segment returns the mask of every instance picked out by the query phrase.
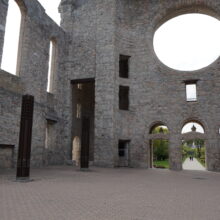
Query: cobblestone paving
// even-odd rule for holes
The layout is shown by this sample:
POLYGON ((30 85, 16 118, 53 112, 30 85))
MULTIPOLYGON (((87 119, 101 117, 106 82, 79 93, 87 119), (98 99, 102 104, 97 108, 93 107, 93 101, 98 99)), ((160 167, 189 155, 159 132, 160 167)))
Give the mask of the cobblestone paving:
POLYGON ((0 220, 91 220, 220 220, 220 174, 216 173, 196 171, 186 171, 178 172, 166 170, 124 169, 115 169, 91 168, 91 172, 81 172, 71 167, 52 167, 54 168, 35 169, 31 171, 32 177, 34 181, 26 183, 14 182, 14 171, 5 171, 0 170, 0 220))

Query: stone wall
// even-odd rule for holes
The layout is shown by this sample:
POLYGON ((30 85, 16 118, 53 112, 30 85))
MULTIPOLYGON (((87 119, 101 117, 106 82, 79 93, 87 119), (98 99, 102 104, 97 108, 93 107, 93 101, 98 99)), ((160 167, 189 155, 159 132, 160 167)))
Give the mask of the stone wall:
MULTIPOLYGON (((63 96, 66 92, 70 83, 64 69, 64 59, 67 53, 66 46, 66 35, 62 29, 46 14, 44 9, 37 0, 16 0, 22 12, 22 22, 18 58, 17 77, 1 70, 0 75, 0 114, 0 144, 11 144, 15 145, 15 150, 14 163, 16 163, 18 143, 21 108, 21 95, 28 94, 35 96, 33 131, 32 140, 32 155, 31 160, 32 166, 41 166, 45 164, 62 164, 71 157, 69 153, 71 145, 69 138, 70 129, 71 124, 68 119, 69 115, 69 108, 67 99, 63 96), (51 38, 55 41, 56 47, 55 67, 53 81, 53 91, 49 97, 46 91, 47 83, 47 77, 49 57, 49 46, 51 38), (53 128, 53 144, 50 149, 45 150, 45 140, 47 120, 50 120, 56 118, 53 128)), ((0 7, 1 23, 3 20, 1 31, 5 25, 4 20, 7 10, 7 1, 0 1, 2 5, 4 2, 4 7, 0 7)), ((3 40, 0 33, 0 54, 2 55, 1 47, 3 40)))
POLYGON ((96 0, 90 1, 74 0, 61 2, 66 6, 61 8, 63 20, 62 25, 69 34, 72 44, 69 51, 69 59, 66 65, 71 79, 95 77, 96 84, 95 91, 96 96, 95 111, 95 164, 102 166, 118 166, 118 140, 131 140, 129 145, 130 149, 129 167, 149 167, 149 143, 151 137, 149 133, 151 126, 157 122, 162 122, 168 126, 170 132, 169 139, 170 163, 171 169, 178 170, 182 168, 181 163, 182 159, 180 146, 182 138, 181 131, 183 124, 190 120, 199 120, 205 128, 205 136, 207 151, 208 170, 220 170, 220 156, 218 126, 220 126, 219 117, 219 62, 217 61, 202 70, 191 72, 176 71, 165 66, 156 57, 153 47, 153 35, 157 28, 166 21, 171 18, 184 13, 200 12, 219 17, 220 13, 220 3, 216 1, 195 0, 185 1, 179 0, 175 1, 115 0, 102 1, 96 0), (190 79, 198 80, 197 88, 198 96, 198 101, 194 103, 186 102, 184 81, 190 79), (129 111, 119 110, 118 104, 119 85, 130 86, 130 106, 129 111), (128 79, 119 78, 119 54, 131 56, 130 61, 130 74, 128 79), (67 3, 72 7, 71 11, 66 5, 67 3))
MULTIPOLYGON (((149 133, 152 126, 158 122, 164 123, 169 129, 169 148, 171 169, 181 170, 182 162, 180 145, 182 139, 181 130, 185 122, 192 120, 199 121, 205 128, 204 138, 206 143, 208 168, 210 170, 220 171, 220 149, 219 145, 220 109, 220 79, 219 74, 220 64, 219 59, 208 67, 197 71, 190 72, 178 71, 168 68, 159 61, 153 49, 153 39, 154 33, 159 26, 172 17, 185 13, 198 12, 208 14, 218 18, 220 14, 220 2, 216 0, 209 1, 201 0, 171 0, 161 1, 139 0, 62 0, 59 9, 62 18, 60 27, 47 16, 42 6, 35 0, 16 0, 23 13, 17 76, 0 70, 0 144, 10 144, 15 145, 15 155, 13 159, 15 164, 18 143, 21 103, 21 96, 25 94, 35 95, 35 103, 32 146, 32 166, 40 166, 54 164, 63 164, 71 160, 72 150, 72 139, 76 125, 73 119, 74 94, 72 89, 71 80, 91 78, 95 80, 94 140, 94 165, 113 167, 119 165, 118 140, 129 140, 129 167, 149 167, 149 144, 152 137, 149 133), (53 81, 53 89, 51 94, 46 92, 50 40, 54 40, 56 49, 55 66, 53 81), (184 80, 198 80, 197 86, 198 102, 186 102, 184 80), (119 110, 119 85, 129 86, 129 111, 119 110), (119 54, 131 56, 129 63, 130 69, 128 80, 119 77, 119 54), (45 148, 46 126, 49 126, 48 148, 45 148)), ((8 0, 0 0, 0 59, 1 61, 4 31, 8 0)))
POLYGON ((14 146, 12 145, 0 145, 0 167, 9 168, 13 168, 14 166, 14 146))
POLYGON ((70 36, 69 56, 66 65, 66 70, 68 71, 70 79, 95 78, 95 137, 94 162, 96 165, 113 167, 115 163, 114 161, 117 156, 117 148, 116 143, 117 141, 114 136, 114 122, 115 107, 114 105, 115 79, 115 19, 116 9, 114 0, 86 0, 66 1, 61 1, 60 10, 62 13, 62 20, 61 25, 70 36), (73 11, 69 11, 71 7, 73 11))
MULTIPOLYGON (((17 156, 17 149, 19 137, 20 118, 21 110, 21 101, 23 90, 23 86, 19 77, 13 75, 3 71, 4 70, 0 70, 0 123, 0 144, 14 145, 16 146, 15 150, 17 156)), ((1 148, 1 159, 5 153, 5 158, 8 158, 10 154, 10 149, 5 149, 4 147, 3 151, 1 148)), ((15 155, 13 155, 13 167, 15 164, 15 155)), ((5 162, 2 161, 1 163, 2 167, 5 162)), ((5 167, 8 167, 8 163, 7 161, 5 167)), ((4 160, 8 161, 8 159, 4 160)))

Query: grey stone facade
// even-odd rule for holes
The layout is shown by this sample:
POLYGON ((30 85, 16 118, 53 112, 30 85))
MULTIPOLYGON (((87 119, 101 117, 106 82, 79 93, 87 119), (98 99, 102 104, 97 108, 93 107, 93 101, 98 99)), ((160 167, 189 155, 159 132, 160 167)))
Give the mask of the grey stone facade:
MULTIPOLYGON (((207 170, 220 171, 220 136, 218 131, 220 126, 220 78, 219 74, 220 64, 218 60, 206 68, 191 72, 177 71, 164 66, 156 57, 153 47, 153 36, 156 29, 168 19, 184 13, 200 12, 220 18, 220 2, 216 0, 171 0, 161 1, 139 0, 62 0, 59 9, 62 18, 60 27, 47 16, 42 6, 35 0, 15 0, 23 10, 22 33, 20 40, 18 75, 14 76, 1 70, 0 75, 0 144, 10 144, 15 145, 13 160, 16 164, 18 142, 21 102, 21 95, 26 94, 35 95, 35 103, 32 145, 32 166, 39 166, 69 163, 72 157, 72 144, 74 136, 80 135, 80 121, 76 121, 74 112, 77 104, 77 97, 85 97, 85 93, 77 96, 77 91, 71 82, 75 80, 94 79, 93 89, 87 90, 87 92, 94 92, 94 106, 91 101, 89 115, 94 124, 91 128, 91 153, 90 158, 96 166, 117 167, 120 163, 118 153, 118 140, 129 140, 128 167, 149 167, 149 158, 150 140, 158 138, 164 138, 169 140, 169 153, 171 170, 182 170, 181 145, 182 139, 195 138, 192 133, 190 137, 181 134, 181 129, 185 123, 192 120, 201 122, 205 129, 205 134, 201 137, 206 141, 207 157, 207 170), (53 90, 51 94, 46 93, 49 44, 51 39, 55 39, 56 45, 56 63, 53 80, 53 90), (198 102, 186 102, 184 80, 197 80, 198 102), (119 110, 119 85, 129 86, 129 111, 119 110), (119 78, 119 54, 130 56, 129 65, 129 79, 119 78), (159 137, 148 133, 152 126, 160 121, 169 128, 169 135, 159 137), (49 125, 47 136, 48 146, 45 148, 46 129, 49 125)), ((7 10, 7 0, 0 0, 0 57, 1 59, 6 14, 7 10)), ((84 106, 83 113, 88 106, 85 98, 81 106, 84 106)))

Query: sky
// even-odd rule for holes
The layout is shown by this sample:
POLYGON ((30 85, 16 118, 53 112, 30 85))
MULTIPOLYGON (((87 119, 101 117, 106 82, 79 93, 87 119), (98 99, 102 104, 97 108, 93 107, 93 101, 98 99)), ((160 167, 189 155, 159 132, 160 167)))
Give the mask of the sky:
POLYGON ((60 24, 60 14, 58 12, 58 7, 60 3, 61 0, 38 0, 45 9, 47 14, 58 24, 60 24))
POLYGON ((171 68, 178 70, 191 71, 200 69, 210 64, 218 58, 220 54, 220 24, 219 20, 209 16, 202 14, 186 14, 174 18, 170 20, 161 26, 156 32, 154 38, 154 49, 159 59, 166 65, 171 68))
MULTIPOLYGON (((196 128, 196 132, 203 133, 204 133, 204 131, 203 127, 199 124, 195 122, 188 122, 190 123, 186 123, 183 127, 181 133, 193 132, 192 131, 193 124, 196 128)), ((169 129, 165 126, 158 126, 163 128, 165 129, 169 129)))
POLYGON ((191 129, 193 125, 196 127, 196 132, 203 133, 204 133, 204 129, 203 128, 200 124, 192 122, 187 123, 184 127, 183 126, 182 133, 184 133, 191 132, 192 130, 191 129))

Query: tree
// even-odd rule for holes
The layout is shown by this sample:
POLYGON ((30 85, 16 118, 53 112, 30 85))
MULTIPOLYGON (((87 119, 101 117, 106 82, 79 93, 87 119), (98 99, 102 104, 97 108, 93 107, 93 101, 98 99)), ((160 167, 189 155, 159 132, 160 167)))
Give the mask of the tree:
POLYGON ((168 141, 164 140, 154 140, 153 142, 154 154, 155 160, 164 160, 168 159, 168 141))

